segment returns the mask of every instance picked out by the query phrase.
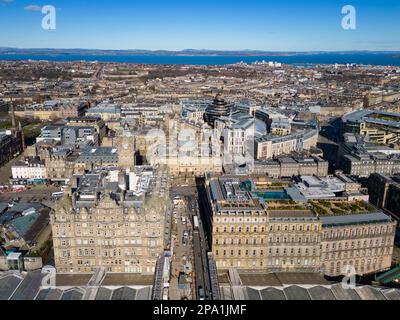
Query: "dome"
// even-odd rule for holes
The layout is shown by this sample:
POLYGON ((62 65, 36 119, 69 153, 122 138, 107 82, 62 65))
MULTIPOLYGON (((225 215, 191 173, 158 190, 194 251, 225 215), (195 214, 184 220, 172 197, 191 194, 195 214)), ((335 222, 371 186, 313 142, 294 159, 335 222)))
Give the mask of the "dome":
POLYGON ((205 113, 205 121, 212 127, 214 127, 215 121, 216 120, 221 117, 225 116, 229 116, 232 109, 233 105, 226 102, 220 94, 218 94, 214 100, 212 104, 207 107, 205 113))

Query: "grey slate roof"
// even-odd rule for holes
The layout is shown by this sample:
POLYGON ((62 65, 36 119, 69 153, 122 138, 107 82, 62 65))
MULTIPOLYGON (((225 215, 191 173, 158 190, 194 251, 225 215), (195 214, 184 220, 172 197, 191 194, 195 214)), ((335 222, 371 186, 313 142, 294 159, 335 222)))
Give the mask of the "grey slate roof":
POLYGON ((58 287, 49 289, 41 289, 43 276, 39 271, 20 274, 16 274, 9 272, 0 272, 0 300, 82 300, 91 289, 96 295, 88 295, 88 300, 151 300, 152 286, 148 276, 126 275, 118 276, 125 280, 126 276, 132 282, 128 285, 136 288, 123 286, 116 284, 105 284, 98 287, 86 287, 91 275, 59 275, 57 283, 58 287), (63 276, 63 279, 59 278, 63 276))
MULTIPOLYGON (((241 288, 245 289, 249 300, 275 300, 281 301, 290 300, 325 300, 329 301, 342 300, 393 300, 400 301, 400 289, 393 289, 377 288, 369 286, 361 286, 354 289, 344 289, 340 283, 332 285, 293 285, 277 287, 250 287, 246 286, 242 287, 237 287, 237 291, 241 288)), ((236 296, 232 294, 231 286, 226 285, 221 286, 222 298, 224 300, 235 300, 236 296)))
POLYGON ((308 289, 303 288, 299 286, 291 286, 289 287, 288 287, 283 290, 288 301, 289 300, 311 300, 311 298, 307 290, 308 289))
POLYGON ((63 291, 58 289, 44 289, 46 290, 41 290, 36 297, 35 300, 44 300, 53 301, 60 300, 61 297, 63 293, 63 291))
POLYGON ((367 223, 382 222, 391 221, 391 218, 387 215, 383 213, 372 213, 370 214, 358 214, 354 215, 336 216, 321 216, 320 219, 321 219, 324 226, 333 225, 339 225, 358 224, 367 223))
POLYGON ((36 271, 34 272, 28 273, 28 274, 19 286, 13 295, 12 294, 11 300, 34 300, 34 299, 39 291, 40 286, 41 286, 44 275, 41 274, 41 271, 36 271))
POLYGON ((112 300, 135 300, 136 294, 136 290, 133 289, 128 287, 124 287, 114 290, 112 297, 112 300))
POLYGON ((9 275, 0 279, 0 300, 8 300, 15 290, 19 285, 22 281, 22 279, 18 277, 13 275, 9 275))

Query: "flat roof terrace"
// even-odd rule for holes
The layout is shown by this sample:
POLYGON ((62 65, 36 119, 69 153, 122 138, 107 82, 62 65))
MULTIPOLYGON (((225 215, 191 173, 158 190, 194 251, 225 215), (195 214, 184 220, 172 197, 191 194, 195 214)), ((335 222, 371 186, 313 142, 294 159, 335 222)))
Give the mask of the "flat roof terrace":
POLYGON ((310 205, 311 204, 315 213, 322 217, 323 216, 327 217, 332 216, 360 215, 365 214, 370 214, 380 211, 370 204, 366 202, 362 201, 342 201, 320 200, 316 200, 314 201, 310 201, 310 205))

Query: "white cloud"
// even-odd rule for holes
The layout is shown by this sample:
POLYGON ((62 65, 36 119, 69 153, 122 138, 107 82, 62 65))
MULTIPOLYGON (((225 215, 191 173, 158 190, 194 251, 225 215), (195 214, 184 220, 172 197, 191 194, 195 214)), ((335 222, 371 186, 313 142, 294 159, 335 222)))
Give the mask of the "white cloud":
POLYGON ((40 11, 42 10, 42 6, 34 5, 27 5, 29 6, 25 6, 24 9, 26 11, 40 11))

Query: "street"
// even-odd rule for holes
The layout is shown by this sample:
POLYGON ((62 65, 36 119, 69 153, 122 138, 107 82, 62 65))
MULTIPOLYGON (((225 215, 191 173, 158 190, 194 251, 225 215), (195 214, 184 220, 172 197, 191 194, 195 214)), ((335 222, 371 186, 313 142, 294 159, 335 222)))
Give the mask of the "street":
POLYGON ((171 198, 180 199, 180 204, 175 207, 174 212, 172 232, 174 245, 174 253, 171 270, 171 276, 170 299, 173 300, 186 298, 189 290, 193 299, 202 300, 211 300, 212 296, 207 253, 209 249, 200 214, 198 203, 197 187, 193 186, 176 186, 171 189, 171 198), (192 269, 189 275, 190 285, 190 289, 183 290, 182 277, 179 283, 179 275, 184 273, 184 266, 189 262, 192 269), (196 218, 197 225, 193 222, 196 218))
POLYGON ((193 283, 192 279, 193 275, 193 257, 192 234, 192 230, 189 213, 184 202, 175 205, 172 218, 172 233, 173 255, 171 265, 171 278, 169 296, 170 300, 184 300, 193 298, 193 283))

